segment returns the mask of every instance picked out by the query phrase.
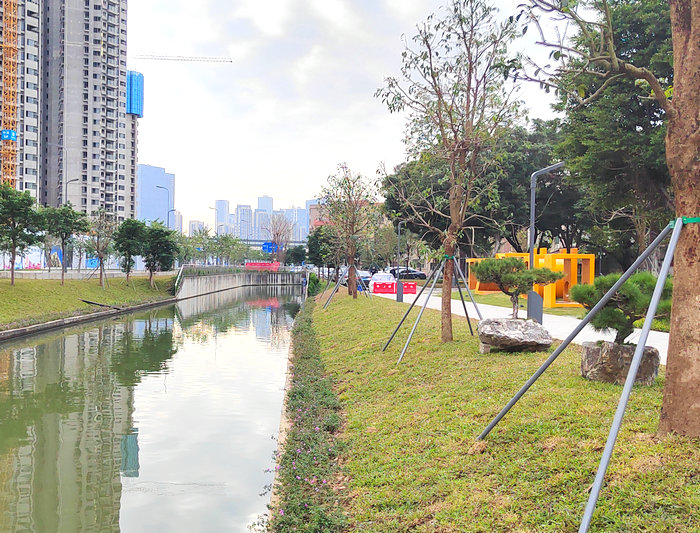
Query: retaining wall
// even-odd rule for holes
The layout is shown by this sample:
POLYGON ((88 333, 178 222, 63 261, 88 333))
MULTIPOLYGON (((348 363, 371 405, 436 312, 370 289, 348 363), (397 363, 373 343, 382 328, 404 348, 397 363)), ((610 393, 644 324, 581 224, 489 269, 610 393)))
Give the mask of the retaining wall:
POLYGON ((271 286, 294 285, 301 286, 305 274, 297 272, 243 272, 229 274, 185 277, 181 280, 179 289, 176 296, 178 300, 199 296, 239 287, 252 286, 271 286))

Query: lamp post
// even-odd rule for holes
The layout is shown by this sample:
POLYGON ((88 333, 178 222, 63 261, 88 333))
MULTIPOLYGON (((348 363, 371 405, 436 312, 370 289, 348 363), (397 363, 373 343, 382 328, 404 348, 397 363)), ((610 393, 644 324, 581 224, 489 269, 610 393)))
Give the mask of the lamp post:
POLYGON ((155 187, 166 191, 168 200, 168 204, 167 206, 169 210, 166 216, 168 229, 170 229, 170 221, 169 223, 170 212, 175 209, 171 209, 171 196, 170 189, 166 187, 158 185, 155 186, 155 187))
POLYGON ((70 183, 79 181, 79 178, 73 178, 69 180, 68 180, 64 183, 63 200, 62 205, 64 205, 68 202, 66 202, 68 189, 68 186, 70 183))
POLYGON ((405 221, 399 221, 397 228, 398 233, 397 242, 397 256, 396 279, 396 302, 403 302, 403 287, 400 281, 400 247, 401 225, 405 223, 405 221))
MULTIPOLYGON (((535 248, 535 198, 537 178, 541 175, 546 174, 563 167, 566 163, 560 162, 555 164, 534 172, 531 174, 530 193, 531 191, 530 206, 529 255, 529 269, 532 270, 535 268, 534 262, 535 248)), ((527 318, 532 319, 541 324, 543 319, 543 304, 542 297, 534 290, 528 291, 527 308, 527 318)))

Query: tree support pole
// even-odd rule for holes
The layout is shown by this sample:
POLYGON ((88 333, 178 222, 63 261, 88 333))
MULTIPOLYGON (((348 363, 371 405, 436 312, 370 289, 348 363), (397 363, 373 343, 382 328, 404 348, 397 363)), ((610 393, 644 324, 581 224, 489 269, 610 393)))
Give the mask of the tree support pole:
POLYGON ((676 247, 683 225, 683 218, 678 218, 675 222, 675 226, 666 253, 640 336, 626 379, 622 394, 617 408, 609 434, 584 513, 578 533, 587 533, 589 528, 599 495, 603 485, 605 476, 613 451, 629 399, 643 355, 646 343, 658 305, 660 301, 676 247))
POLYGON ((366 297, 370 299, 371 299, 371 295, 368 288, 363 281, 356 266, 354 264, 353 266, 357 278, 360 282, 361 287, 362 287, 366 297))
MULTIPOLYGON (((474 332, 472 327, 467 309, 466 304, 462 291, 459 278, 457 281, 457 286, 459 294, 463 307, 468 324, 470 332, 472 337, 474 336, 474 332)), ((456 267, 459 267, 458 261, 454 260, 453 261, 456 267)))
POLYGON ((671 224, 669 224, 600 300, 572 332, 557 348, 500 412, 481 434, 477 438, 477 440, 483 440, 500 421, 565 349, 593 318, 607 303, 617 291, 653 252, 672 230, 671 224))
POLYGON ((457 266, 457 271, 465 285, 465 288, 470 298, 470 299, 476 310, 479 320, 483 320, 483 317, 477 304, 469 287, 468 283, 459 263, 455 262, 456 268, 457 266))
POLYGON ((442 267, 443 261, 437 266, 432 270, 430 274, 426 280, 426 282, 418 293, 401 320, 388 340, 382 350, 382 352, 386 351, 386 350, 400 328, 408 316, 410 312, 416 304, 418 300, 425 290, 433 277, 437 273, 438 269, 442 267))
POLYGON ((349 267, 346 267, 343 271, 342 275, 339 275, 336 286, 335 286, 323 308, 325 310, 338 290, 339 287, 344 276, 349 269, 349 267))
POLYGON ((422 315, 433 292, 436 282, 446 263, 444 259, 432 282, 430 290, 420 311, 415 322, 397 362, 397 366, 401 361, 406 352, 414 334, 418 324, 420 322, 422 315))

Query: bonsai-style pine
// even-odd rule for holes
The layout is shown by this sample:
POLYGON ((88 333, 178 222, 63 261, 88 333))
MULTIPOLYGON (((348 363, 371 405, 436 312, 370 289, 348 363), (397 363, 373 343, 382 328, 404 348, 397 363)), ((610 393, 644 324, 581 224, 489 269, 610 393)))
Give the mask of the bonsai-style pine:
POLYGON ((510 297, 513 308, 512 318, 518 318, 518 310, 519 296, 531 290, 533 284, 547 285, 562 278, 564 274, 555 272, 547 268, 539 268, 528 271, 526 263, 518 258, 511 257, 500 259, 488 259, 472 265, 472 271, 479 281, 483 283, 495 283, 501 291, 510 297))
MULTIPOLYGON (((647 272, 639 272, 631 277, 596 315, 591 321, 591 325, 597 330, 612 329, 616 331, 615 344, 623 344, 625 340, 634 330, 634 322, 645 317, 649 306, 656 282, 656 277, 647 272)), ((570 293, 572 299, 580 303, 589 311, 597 304, 604 295, 620 278, 620 274, 612 274, 596 278, 593 285, 577 285, 572 287, 570 293)), ((667 279, 656 314, 656 318, 666 318, 670 317, 672 282, 667 279)))

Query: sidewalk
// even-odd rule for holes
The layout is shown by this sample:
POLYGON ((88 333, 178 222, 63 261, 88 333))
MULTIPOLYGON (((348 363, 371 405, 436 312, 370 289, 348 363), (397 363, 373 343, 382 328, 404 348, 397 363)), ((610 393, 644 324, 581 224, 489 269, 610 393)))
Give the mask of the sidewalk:
MULTIPOLYGON (((571 317, 545 314, 543 318, 543 325, 555 339, 564 340, 582 320, 571 317)), ((659 352, 661 364, 666 364, 669 334, 664 332, 651 331, 648 338, 646 345, 655 347, 659 352)), ((614 340, 615 335, 611 332, 598 332, 588 325, 577 335, 573 342, 579 344, 589 341, 605 340, 610 341, 614 340)), ((483 318, 508 318, 511 314, 510 308, 478 304, 483 318)), ((465 316, 461 301, 452 299, 452 313, 461 316, 465 316)), ((471 319, 479 319, 476 311, 467 294, 464 295, 467 302, 467 311, 471 319)), ((441 310, 441 298, 437 296, 432 296, 429 301, 427 307, 431 309, 441 310)), ((635 344, 641 333, 641 329, 635 329, 634 333, 626 340, 635 344)), ((404 295, 404 303, 409 304, 415 299, 415 295, 404 295)), ((386 294, 373 295, 395 300, 397 296, 386 294)), ((417 304, 418 307, 425 302, 425 296, 421 296, 417 304)), ((520 309, 520 318, 525 318, 525 311, 520 309)), ((416 317, 412 312, 413 321, 416 317)))

